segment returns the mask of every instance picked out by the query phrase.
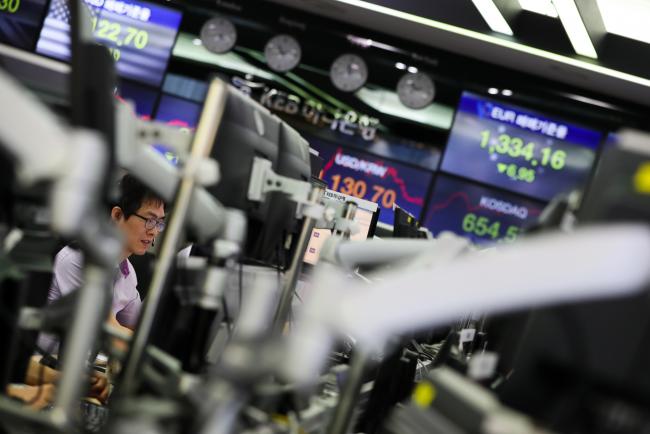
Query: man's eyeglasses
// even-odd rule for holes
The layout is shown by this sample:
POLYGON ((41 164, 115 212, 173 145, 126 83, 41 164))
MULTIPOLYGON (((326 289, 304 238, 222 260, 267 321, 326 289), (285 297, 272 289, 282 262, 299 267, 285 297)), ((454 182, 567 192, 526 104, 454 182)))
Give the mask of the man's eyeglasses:
POLYGON ((157 228, 159 232, 163 232, 166 226, 166 224, 163 220, 159 220, 155 218, 148 218, 140 215, 136 213, 131 214, 145 221, 145 227, 147 230, 151 230, 155 228, 157 228))

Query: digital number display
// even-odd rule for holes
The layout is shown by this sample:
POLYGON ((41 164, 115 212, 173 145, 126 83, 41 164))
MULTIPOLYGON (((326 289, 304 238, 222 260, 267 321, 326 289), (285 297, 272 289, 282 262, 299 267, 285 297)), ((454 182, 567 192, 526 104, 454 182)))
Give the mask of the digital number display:
POLYGON ((513 194, 502 192, 444 175, 438 175, 433 193, 430 199, 423 224, 436 235, 443 231, 450 231, 468 238, 478 244, 490 243, 502 240, 506 242, 514 241, 520 233, 521 229, 530 225, 538 218, 544 206, 541 202, 521 198, 513 194))
POLYGON ((11 14, 14 14, 18 12, 21 3, 20 0, 0 0, 0 12, 11 14))
MULTIPOLYGON (((101 0, 84 0, 91 16, 91 26, 96 40, 109 49, 117 64, 117 70, 120 76, 156 86, 161 83, 182 16, 181 12, 165 7, 141 1, 101 0)), ((37 46, 37 52, 63 60, 70 60, 70 13, 68 0, 52 0, 37 46)))
POLYGON ((467 92, 462 95, 440 170, 547 201, 560 193, 583 186, 589 175, 595 159, 596 151, 602 139, 602 133, 540 115, 534 112, 480 97, 467 92))
POLYGON ((335 191, 378 203, 381 208, 379 219, 382 223, 392 224, 394 219, 393 204, 396 204, 416 216, 420 216, 429 184, 432 178, 432 173, 388 160, 372 155, 344 148, 307 135, 310 145, 317 150, 325 162, 322 173, 322 179, 328 184, 328 188, 335 191))
POLYGON ((46 0, 0 0, 0 42, 6 43, 15 47, 28 50, 33 50, 43 17, 47 2, 46 0))
POLYGON ((106 19, 99 19, 96 17, 92 17, 92 27, 95 38, 99 40, 105 45, 109 46, 114 45, 115 47, 109 48, 116 61, 121 59, 121 47, 129 48, 129 47, 141 50, 145 49, 148 43, 149 37, 149 32, 130 26, 123 27, 119 22, 112 22, 106 19))

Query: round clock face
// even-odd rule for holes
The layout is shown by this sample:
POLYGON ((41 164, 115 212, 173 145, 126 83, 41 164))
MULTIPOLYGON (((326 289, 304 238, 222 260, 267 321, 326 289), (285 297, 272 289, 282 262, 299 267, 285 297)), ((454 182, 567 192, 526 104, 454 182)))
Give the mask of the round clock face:
POLYGON ((219 54, 225 53, 231 50, 235 45, 237 38, 237 34, 235 26, 227 19, 220 17, 214 17, 203 24, 201 31, 201 40, 203 45, 210 51, 219 54))
POLYGON ((330 79, 337 89, 346 92, 353 92, 359 89, 365 84, 368 77, 368 71, 366 63, 360 56, 353 54, 343 54, 336 59, 332 64, 330 70, 330 79))
POLYGON ((432 102, 435 94, 435 87, 431 78, 423 72, 405 74, 399 81, 397 87, 397 91, 399 99, 405 106, 414 109, 420 109, 425 107, 432 102))
POLYGON ((301 47, 296 39, 288 35, 277 35, 269 40, 266 45, 264 51, 266 62, 272 70, 279 72, 288 72, 299 64, 301 57, 301 47))

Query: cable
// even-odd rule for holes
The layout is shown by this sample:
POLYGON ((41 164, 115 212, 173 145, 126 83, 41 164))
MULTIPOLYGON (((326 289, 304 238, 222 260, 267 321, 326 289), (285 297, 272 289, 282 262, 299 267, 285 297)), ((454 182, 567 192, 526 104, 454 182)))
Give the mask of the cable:
POLYGON ((251 264, 258 265, 277 270, 284 271, 282 268, 275 264, 270 264, 266 262, 253 258, 245 258, 243 259, 247 264, 251 264))
POLYGON ((33 346, 35 351, 39 353, 42 357, 39 362, 40 363, 55 370, 58 370, 58 359, 52 356, 52 350, 55 344, 53 343, 50 344, 50 348, 47 350, 42 349, 37 343, 33 346))
MULTIPOLYGON (((191 300, 191 291, 189 288, 190 274, 189 269, 185 266, 180 269, 179 283, 182 289, 183 294, 188 302, 191 300)), ((179 271, 179 267, 176 267, 177 272, 179 271)))
POLYGON ((426 352, 419 343, 417 343, 415 339, 410 339, 410 343, 413 347, 415 349, 415 353, 419 356, 421 356, 431 361, 432 362, 436 361, 435 360, 434 356, 431 355, 426 352))
POLYGON ((239 282, 238 287, 239 291, 238 298, 238 309, 240 313, 241 313, 243 301, 243 265, 240 260, 239 265, 239 269, 238 274, 239 282))
POLYGON ((229 339, 231 339, 232 338, 231 321, 227 304, 225 293, 221 295, 221 300, 222 306, 224 313, 224 320, 226 323, 226 327, 228 334, 229 339))
MULTIPOLYGON (((282 264, 286 264, 286 250, 282 249, 282 246, 279 242, 276 246, 276 253, 278 264, 280 263, 280 258, 281 252, 284 252, 282 264)), ((281 290, 283 287, 281 272, 282 271, 285 271, 286 267, 282 270, 281 270, 279 266, 276 270, 277 272, 277 286, 281 290)), ((290 327, 293 321, 293 310, 290 306, 287 313, 288 316, 287 321, 290 327)), ((292 291, 292 295, 297 296, 302 303, 302 301, 293 287, 292 291)))
POLYGON ((52 358, 51 351, 52 351, 53 343, 48 350, 43 350, 38 344, 34 344, 34 349, 38 352, 42 354, 42 358, 39 361, 39 371, 37 385, 37 391, 35 395, 31 400, 25 401, 25 406, 30 406, 36 403, 41 397, 43 393, 45 370, 47 366, 43 361, 45 359, 52 358))

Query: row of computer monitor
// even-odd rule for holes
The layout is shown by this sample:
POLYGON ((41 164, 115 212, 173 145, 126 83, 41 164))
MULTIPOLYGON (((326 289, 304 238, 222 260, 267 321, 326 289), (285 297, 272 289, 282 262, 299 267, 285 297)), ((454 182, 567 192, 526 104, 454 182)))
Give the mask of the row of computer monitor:
MULTIPOLYGON (((324 161, 320 176, 331 190, 377 203, 381 212, 378 221, 393 225, 393 206, 397 205, 418 219, 435 234, 447 230, 466 236, 478 243, 515 239, 521 230, 535 221, 546 204, 557 194, 584 187, 588 182, 603 135, 599 132, 552 118, 503 102, 469 93, 463 93, 444 154, 432 147, 432 157, 424 164, 401 161, 378 154, 377 149, 397 147, 388 141, 369 143, 368 152, 344 135, 337 136, 328 130, 327 135, 312 131, 302 133, 324 161)), ((156 118, 180 126, 193 127, 202 107, 198 102, 163 94, 158 105, 156 118)))

